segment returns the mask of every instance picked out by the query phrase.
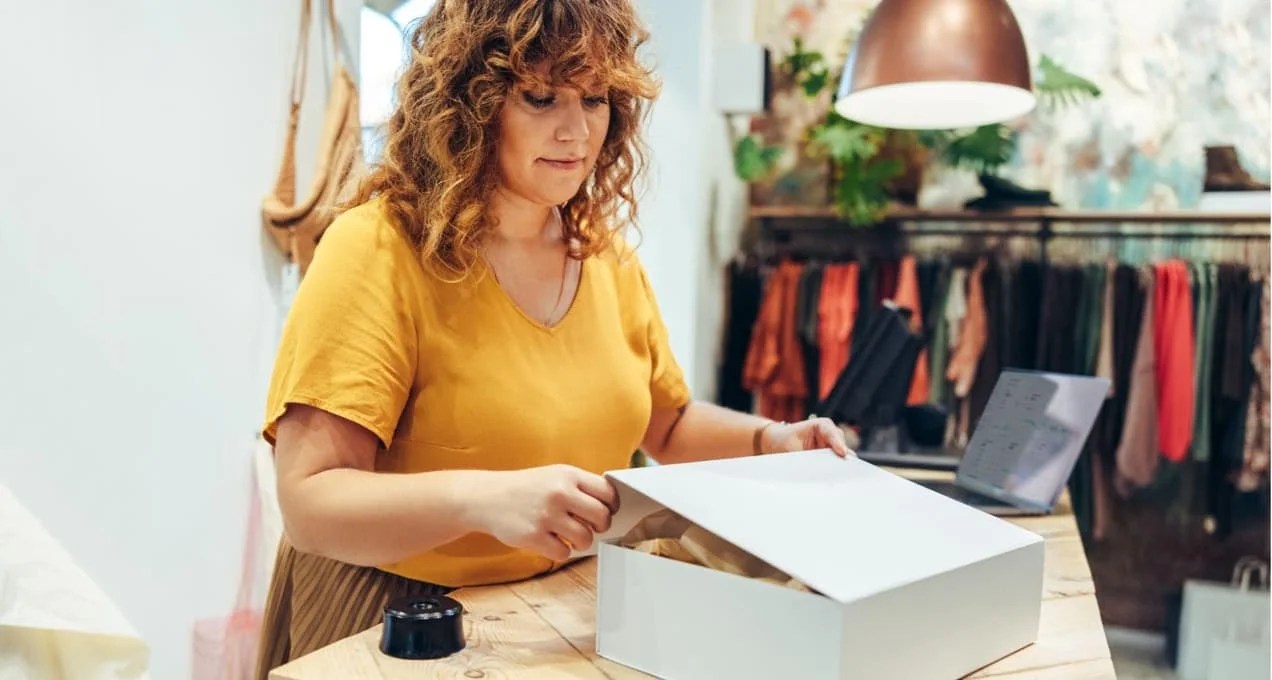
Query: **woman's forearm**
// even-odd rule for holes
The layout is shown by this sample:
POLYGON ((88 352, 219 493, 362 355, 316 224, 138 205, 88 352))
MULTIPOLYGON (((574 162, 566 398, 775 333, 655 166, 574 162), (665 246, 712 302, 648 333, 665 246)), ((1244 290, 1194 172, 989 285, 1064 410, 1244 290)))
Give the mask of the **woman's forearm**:
POLYGON ((754 455, 755 451, 754 437, 758 429, 774 421, 765 418, 732 410, 706 402, 695 401, 688 404, 675 423, 660 450, 648 452, 654 459, 664 464, 754 455))
POLYGON ((355 469, 338 468, 323 471, 288 483, 280 478, 280 498, 288 539, 298 550, 361 566, 376 566, 395 562, 452 541, 478 529, 470 512, 477 490, 484 486, 484 477, 492 473, 469 470, 445 471, 410 474, 384 474, 355 469))

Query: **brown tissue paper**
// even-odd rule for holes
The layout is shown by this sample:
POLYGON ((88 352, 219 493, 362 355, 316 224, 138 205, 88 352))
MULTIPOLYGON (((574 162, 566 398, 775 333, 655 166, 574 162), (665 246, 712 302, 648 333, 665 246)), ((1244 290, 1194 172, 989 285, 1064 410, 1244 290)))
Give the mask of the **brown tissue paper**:
POLYGON ((752 578, 807 592, 814 592, 807 586, 745 551, 699 527, 673 511, 665 509, 647 516, 621 539, 620 545, 636 551, 698 565, 744 577, 752 578))

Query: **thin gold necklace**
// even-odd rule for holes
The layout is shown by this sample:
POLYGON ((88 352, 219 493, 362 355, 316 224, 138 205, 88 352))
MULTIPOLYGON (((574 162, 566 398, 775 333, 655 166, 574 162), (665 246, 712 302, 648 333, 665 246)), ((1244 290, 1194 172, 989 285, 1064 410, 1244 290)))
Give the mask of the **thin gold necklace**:
MULTIPOLYGON (((571 261, 569 244, 567 244, 563 262, 557 298, 546 319, 538 316, 536 320, 546 326, 552 326, 558 321, 557 316, 564 297, 564 292, 569 274, 569 266, 571 261)), ((484 252, 483 257, 497 284, 511 295, 511 293, 500 278, 498 270, 488 252, 484 252)), ((515 297, 513 300, 515 305, 515 297)))
POLYGON ((563 300, 563 296, 569 272, 569 264, 571 260, 569 256, 569 248, 567 246, 563 261, 563 265, 561 275, 561 280, 556 301, 547 319, 542 321, 545 325, 552 326, 558 321, 559 310, 563 300))

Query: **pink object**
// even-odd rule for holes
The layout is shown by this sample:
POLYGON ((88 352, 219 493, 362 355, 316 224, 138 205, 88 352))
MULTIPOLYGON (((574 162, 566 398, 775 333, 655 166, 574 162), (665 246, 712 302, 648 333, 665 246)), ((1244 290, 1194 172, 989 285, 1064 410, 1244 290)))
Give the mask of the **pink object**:
POLYGON ((246 542, 244 547, 240 582, 234 607, 228 617, 195 621, 193 635, 192 680, 249 680, 254 677, 263 615, 260 606, 253 602, 255 579, 261 532, 261 505, 253 468, 246 542))

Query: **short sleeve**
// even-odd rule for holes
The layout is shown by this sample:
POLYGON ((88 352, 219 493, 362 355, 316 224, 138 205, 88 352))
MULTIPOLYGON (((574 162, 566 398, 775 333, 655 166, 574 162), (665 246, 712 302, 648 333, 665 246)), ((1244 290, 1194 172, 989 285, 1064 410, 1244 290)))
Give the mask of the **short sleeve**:
POLYGON ((642 299, 649 309, 647 332, 651 362, 651 380, 650 384, 653 409, 676 409, 688 403, 691 397, 690 390, 684 378, 682 370, 671 351, 668 334, 653 290, 646 272, 636 259, 632 264, 638 268, 642 299))
POLYGON ((418 288, 411 285, 421 274, 411 248, 380 212, 364 206, 341 215, 325 233, 303 281, 299 287, 285 323, 269 387, 264 437, 273 444, 279 420, 291 404, 305 404, 331 413, 369 429, 388 448, 408 398, 416 372, 418 337, 416 326, 418 288))

